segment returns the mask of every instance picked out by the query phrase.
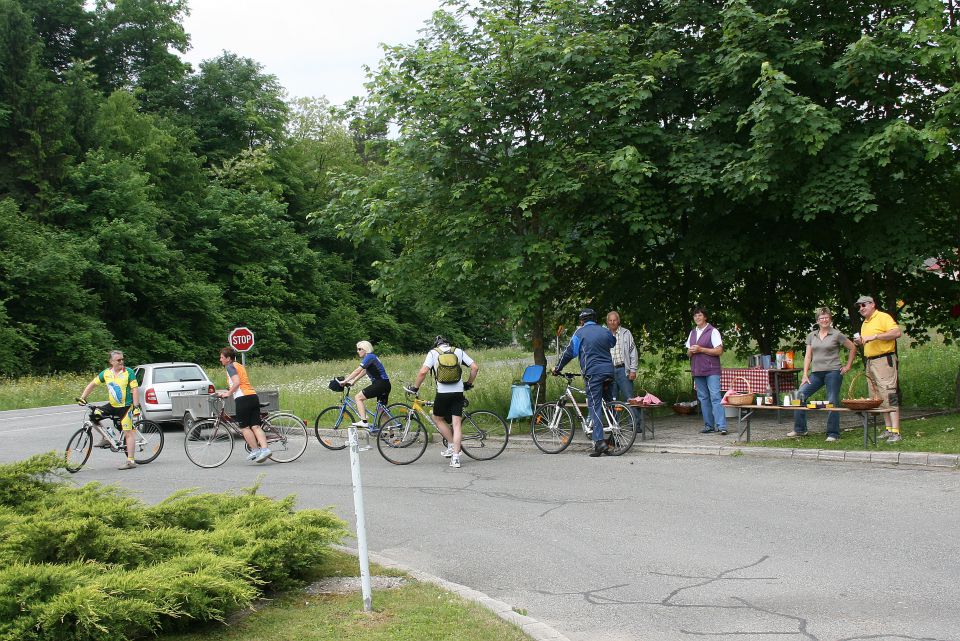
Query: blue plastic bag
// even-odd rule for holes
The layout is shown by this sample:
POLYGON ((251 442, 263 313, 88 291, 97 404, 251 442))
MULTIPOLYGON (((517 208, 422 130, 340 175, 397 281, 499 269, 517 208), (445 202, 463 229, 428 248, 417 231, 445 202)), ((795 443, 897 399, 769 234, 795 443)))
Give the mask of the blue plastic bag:
POLYGON ((507 419, 512 420, 517 418, 528 417, 533 415, 531 400, 530 386, 525 385, 512 385, 512 394, 511 403, 507 419))

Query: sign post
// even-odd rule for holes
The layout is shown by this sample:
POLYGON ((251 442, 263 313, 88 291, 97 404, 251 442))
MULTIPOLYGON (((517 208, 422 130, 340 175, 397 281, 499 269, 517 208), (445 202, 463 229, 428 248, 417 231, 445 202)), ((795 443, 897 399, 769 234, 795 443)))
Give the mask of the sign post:
POLYGON ((360 465, 357 428, 350 426, 348 430, 352 479, 356 521, 358 552, 358 558, 360 566, 361 580, 361 587, 364 611, 368 612, 372 611, 372 596, 365 522, 365 516, 360 465))
POLYGON ((228 335, 228 344, 241 354, 241 362, 245 367, 245 353, 251 349, 255 343, 255 337, 253 332, 245 326, 241 326, 233 329, 228 335))

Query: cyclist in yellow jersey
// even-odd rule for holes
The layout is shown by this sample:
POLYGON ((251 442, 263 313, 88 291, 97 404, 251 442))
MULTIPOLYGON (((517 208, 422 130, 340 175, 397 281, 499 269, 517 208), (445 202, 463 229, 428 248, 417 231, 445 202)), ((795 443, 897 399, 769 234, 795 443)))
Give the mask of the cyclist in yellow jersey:
POLYGON ((230 388, 225 392, 217 393, 221 398, 234 397, 236 407, 235 416, 242 435, 251 451, 247 459, 260 463, 269 458, 272 452, 266 445, 266 437, 261 427, 259 398, 254 388, 250 385, 245 367, 241 364, 235 362, 237 352, 231 347, 227 347, 220 350, 220 362, 225 367, 230 388))
MULTIPOLYGON (((124 354, 117 350, 110 352, 109 359, 110 367, 102 371, 90 381, 81 394, 81 400, 85 403, 87 397, 96 386, 103 384, 107 387, 109 405, 103 409, 106 414, 121 418, 121 424, 126 446, 127 462, 118 468, 122 470, 137 468, 134 458, 135 437, 131 415, 131 406, 136 407, 133 413, 138 414, 140 406, 138 383, 132 368, 124 367, 124 354)), ((103 438, 97 447, 106 447, 110 444, 103 438)))

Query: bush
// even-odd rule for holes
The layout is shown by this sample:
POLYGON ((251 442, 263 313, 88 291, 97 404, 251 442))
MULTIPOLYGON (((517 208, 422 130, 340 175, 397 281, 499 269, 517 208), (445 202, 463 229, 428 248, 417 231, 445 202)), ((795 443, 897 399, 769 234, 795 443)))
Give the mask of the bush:
POLYGON ((120 641, 182 628, 195 622, 222 620, 231 612, 249 606, 262 591, 281 589, 297 583, 322 564, 330 543, 339 542, 345 534, 344 523, 326 510, 295 510, 294 499, 272 500, 251 490, 240 494, 196 494, 180 491, 157 506, 145 506, 121 489, 92 484, 77 489, 59 482, 61 459, 51 453, 0 468, 0 641, 120 641))

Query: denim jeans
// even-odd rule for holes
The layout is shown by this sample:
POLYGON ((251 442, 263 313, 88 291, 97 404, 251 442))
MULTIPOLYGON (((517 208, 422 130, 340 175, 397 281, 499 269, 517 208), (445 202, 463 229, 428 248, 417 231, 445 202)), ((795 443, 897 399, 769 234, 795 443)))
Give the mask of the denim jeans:
MULTIPOLYGON (((836 407, 840 406, 839 399, 842 377, 840 370, 830 370, 828 371, 817 371, 809 373, 809 383, 802 385, 799 391, 803 403, 819 389, 826 386, 827 401, 836 407)), ((829 412, 827 420, 827 435, 839 438, 840 434, 839 425, 839 414, 835 412, 829 412)), ((794 426, 794 431, 801 434, 807 432, 807 411, 795 411, 794 426)))
POLYGON ((625 403, 633 396, 633 381, 629 380, 625 367, 618 367, 614 369, 614 380, 611 386, 611 390, 615 399, 625 403))
POLYGON ((705 376, 693 376, 705 427, 726 430, 726 420, 724 408, 721 402, 722 397, 720 389, 721 374, 705 376))
MULTIPOLYGON (((624 367, 619 367, 614 369, 614 379, 611 388, 613 398, 626 404, 629 399, 633 397, 634 393, 633 382, 628 378, 627 371, 624 367)), ((637 407, 629 406, 629 410, 639 430, 641 420, 640 411, 637 407)))

